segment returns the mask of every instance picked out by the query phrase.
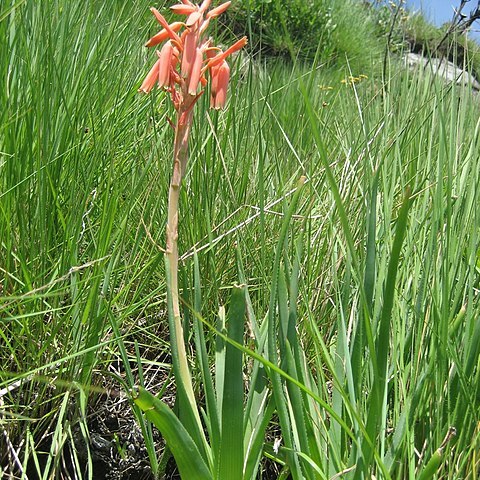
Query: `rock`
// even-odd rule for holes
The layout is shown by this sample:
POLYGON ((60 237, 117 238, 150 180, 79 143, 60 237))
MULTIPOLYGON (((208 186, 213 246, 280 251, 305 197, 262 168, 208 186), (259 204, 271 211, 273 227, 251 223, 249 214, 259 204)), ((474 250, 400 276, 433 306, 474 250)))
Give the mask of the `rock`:
POLYGON ((453 63, 445 59, 433 58, 429 60, 424 56, 414 53, 408 53, 404 58, 407 66, 412 69, 418 68, 419 66, 431 68, 433 73, 449 82, 455 82, 459 85, 465 85, 469 86, 476 91, 480 91, 480 84, 473 75, 457 66, 453 63))

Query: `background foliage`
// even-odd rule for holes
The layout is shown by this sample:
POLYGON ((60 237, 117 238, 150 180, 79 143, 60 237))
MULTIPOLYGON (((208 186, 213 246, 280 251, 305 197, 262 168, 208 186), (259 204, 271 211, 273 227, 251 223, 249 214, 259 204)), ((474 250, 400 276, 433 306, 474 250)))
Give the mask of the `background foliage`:
POLYGON ((278 2, 274 0, 241 0, 234 3, 228 12, 226 24, 237 35, 246 33, 251 37, 253 51, 268 55, 283 56, 289 58, 293 55, 306 61, 314 59, 331 64, 345 64, 347 60, 356 67, 371 67, 373 62, 378 58, 380 52, 378 42, 374 34, 374 22, 365 7, 354 1, 320 0, 278 2), (354 21, 357 28, 350 28, 354 21))

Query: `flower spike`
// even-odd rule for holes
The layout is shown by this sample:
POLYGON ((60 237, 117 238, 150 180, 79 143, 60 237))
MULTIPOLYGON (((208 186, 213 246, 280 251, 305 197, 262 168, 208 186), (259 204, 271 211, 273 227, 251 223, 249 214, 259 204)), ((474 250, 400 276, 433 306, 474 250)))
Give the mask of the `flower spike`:
POLYGON ((247 42, 247 38, 243 37, 224 51, 213 46, 212 40, 205 35, 211 21, 226 11, 231 4, 230 0, 224 2, 209 10, 212 0, 204 0, 198 5, 189 0, 176 0, 175 4, 169 8, 175 13, 188 16, 183 22, 178 21, 169 24, 163 15, 155 8, 149 9, 163 28, 155 35, 149 39, 145 45, 151 47, 164 43, 161 49, 157 51, 158 59, 147 75, 139 90, 145 93, 150 92, 156 83, 170 94, 174 107, 186 122, 192 114, 194 105, 208 83, 211 83, 211 107, 217 109, 225 107, 230 76, 230 69, 226 62, 227 57, 244 47, 247 42), (205 76, 208 69, 209 75, 205 76), (189 114, 185 115, 188 110, 189 114))

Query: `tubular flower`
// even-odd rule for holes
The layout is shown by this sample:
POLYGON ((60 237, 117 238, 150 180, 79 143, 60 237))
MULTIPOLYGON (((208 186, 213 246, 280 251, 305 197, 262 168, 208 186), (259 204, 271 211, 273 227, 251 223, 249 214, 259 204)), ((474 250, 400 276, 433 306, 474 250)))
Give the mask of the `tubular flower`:
POLYGON ((160 87, 169 87, 171 82, 172 59, 174 59, 174 48, 171 42, 169 41, 164 44, 159 54, 158 55, 160 63, 158 69, 158 83, 160 87))
POLYGON ((207 18, 214 18, 225 12, 227 10, 231 3, 231 1, 228 1, 214 8, 207 13, 207 18))
POLYGON ((158 75, 159 67, 161 62, 159 58, 147 75, 140 88, 139 87, 139 92, 147 93, 151 92, 150 91, 158 80, 158 75))
MULTIPOLYGON (((145 45, 146 47, 150 47, 155 46, 163 42, 169 38, 169 32, 165 29, 163 29, 157 34, 148 41, 145 45)), ((178 32, 183 26, 183 22, 175 22, 170 25, 170 29, 174 32, 178 32)))
POLYGON ((188 92, 191 95, 196 95, 197 89, 200 82, 202 65, 203 61, 203 53, 201 49, 197 48, 194 62, 191 71, 189 87, 188 92))
POLYGON ((228 86, 230 75, 230 69, 226 61, 224 61, 219 65, 211 68, 211 77, 212 81, 211 86, 211 90, 210 107, 214 109, 220 109, 225 106, 228 86))
POLYGON ((193 5, 182 4, 178 4, 170 7, 171 10, 175 13, 180 14, 189 15, 195 11, 199 10, 198 9, 197 7, 193 5))
POLYGON ((208 61, 207 67, 213 67, 221 63, 230 55, 238 51, 245 46, 247 42, 247 38, 243 36, 243 38, 239 40, 225 51, 215 56, 208 61))
POLYGON ((212 46, 210 40, 205 38, 205 33, 209 25, 210 21, 226 11, 231 2, 227 1, 209 10, 211 0, 204 0, 199 6, 188 0, 182 0, 170 8, 173 12, 186 17, 183 22, 177 21, 169 24, 161 13, 155 8, 149 9, 163 28, 158 33, 148 40, 145 46, 151 47, 163 44, 159 52, 157 50, 158 59, 154 66, 147 75, 139 90, 145 93, 149 93, 155 84, 169 92, 176 110, 185 114, 189 113, 203 92, 203 88, 210 82, 211 86, 211 108, 219 109, 225 106, 230 73, 226 60, 228 56, 244 47, 248 41, 245 36, 224 51, 212 46), (209 76, 205 77, 208 70, 209 76))

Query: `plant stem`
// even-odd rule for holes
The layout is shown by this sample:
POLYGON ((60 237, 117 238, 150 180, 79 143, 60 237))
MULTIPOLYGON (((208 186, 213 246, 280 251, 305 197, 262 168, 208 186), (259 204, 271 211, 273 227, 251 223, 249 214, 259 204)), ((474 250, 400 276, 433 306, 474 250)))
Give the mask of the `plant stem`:
POLYGON ((188 142, 191 128, 193 99, 187 92, 182 92, 186 101, 182 102, 177 113, 177 120, 175 132, 173 172, 169 188, 168 205, 168 214, 166 230, 166 257, 169 274, 170 288, 166 290, 170 297, 168 303, 171 307, 174 319, 175 339, 178 356, 178 366, 182 383, 191 404, 195 404, 191 375, 189 370, 184 340, 184 335, 180 312, 178 286, 178 229, 179 207, 179 198, 182 179, 185 173, 188 156, 188 142))

